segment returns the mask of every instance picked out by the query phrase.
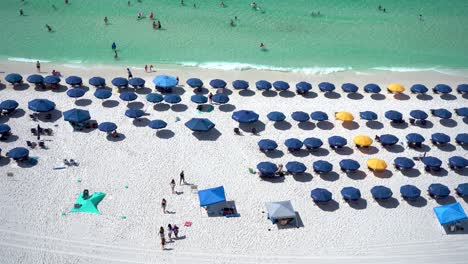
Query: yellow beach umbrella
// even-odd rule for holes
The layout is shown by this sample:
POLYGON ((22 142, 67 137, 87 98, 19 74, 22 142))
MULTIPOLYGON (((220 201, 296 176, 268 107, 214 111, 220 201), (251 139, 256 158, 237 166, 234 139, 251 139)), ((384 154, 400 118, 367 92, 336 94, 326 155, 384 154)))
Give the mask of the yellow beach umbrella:
POLYGON ((353 140, 356 145, 362 147, 366 147, 370 146, 373 142, 373 141, 369 136, 363 135, 358 135, 354 137, 353 140))
POLYGON ((388 85, 387 89, 389 89, 387 90, 393 93, 401 93, 405 91, 405 89, 403 85, 394 83, 395 84, 392 84, 388 85))
POLYGON ((382 171, 386 169, 387 167, 387 165, 385 161, 380 159, 374 158, 367 160, 367 165, 369 169, 376 171, 382 171))
POLYGON ((351 113, 347 112, 337 112, 336 111, 335 116, 338 120, 345 121, 353 121, 354 119, 353 115, 351 113))

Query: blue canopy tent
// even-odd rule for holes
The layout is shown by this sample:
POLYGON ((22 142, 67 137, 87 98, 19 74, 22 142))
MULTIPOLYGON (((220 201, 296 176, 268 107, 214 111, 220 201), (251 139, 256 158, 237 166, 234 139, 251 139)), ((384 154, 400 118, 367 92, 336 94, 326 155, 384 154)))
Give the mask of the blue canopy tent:
POLYGON ((414 161, 411 159, 404 157, 398 157, 394 159, 394 165, 397 170, 405 170, 412 169, 415 165, 414 161))
POLYGON ((27 81, 30 83, 35 84, 43 84, 44 82, 44 77, 42 75, 36 74, 32 74, 27 77, 27 81))
POLYGON ((267 115, 267 117, 270 121, 279 122, 283 121, 287 118, 286 117, 283 113, 275 111, 268 113, 267 115))
POLYGON ((452 88, 448 85, 444 84, 437 84, 433 89, 434 94, 435 93, 438 93, 447 94, 452 92, 452 88))
POLYGON ((11 130, 10 126, 6 124, 0 124, 0 134, 5 134, 10 132, 11 130))
POLYGON ((285 166, 287 171, 292 174, 298 174, 303 173, 305 172, 307 168, 306 167, 303 163, 295 161, 291 161, 287 163, 286 164, 285 166))
POLYGON ((224 187, 220 186, 218 187, 201 190, 198 191, 198 195, 199 199, 200 207, 204 207, 227 201, 226 200, 226 197, 224 187))
POLYGON ((117 125, 115 123, 109 122, 103 122, 98 125, 98 129, 103 132, 107 132, 108 133, 116 130, 117 129, 117 125))
POLYGON ((247 81, 241 80, 236 80, 232 82, 232 85, 234 89, 244 90, 249 88, 249 83, 247 81))
POLYGON ((55 85, 60 83, 61 79, 57 76, 49 75, 44 78, 44 83, 50 85, 55 85))
POLYGON ((391 198, 393 194, 391 190, 388 188, 384 186, 375 186, 371 189, 371 193, 374 199, 377 200, 385 200, 391 198))
POLYGON ((328 202, 332 200, 332 193, 329 191, 325 189, 321 188, 316 188, 311 191, 311 197, 315 203, 324 203, 328 202))
POLYGON ((311 116, 311 119, 319 122, 321 121, 325 121, 328 120, 328 116, 325 112, 319 111, 314 111, 316 112, 312 112, 310 116, 311 116))
POLYGON ((456 89, 458 93, 463 94, 468 93, 468 84, 461 84, 459 85, 458 85, 456 89))
POLYGON ((451 224, 460 221, 468 219, 467 216, 460 203, 456 202, 458 203, 454 203, 446 205, 435 207, 433 209, 440 224, 443 225, 451 224))
POLYGON ((450 142, 451 138, 447 134, 443 133, 435 133, 431 135, 431 142, 434 144, 438 145, 442 144, 446 144, 450 142))
POLYGON ((89 79, 88 83, 93 86, 98 87, 104 87, 106 84, 105 79, 101 77, 97 76, 95 77, 93 77, 89 79))
POLYGON ((361 198, 361 194, 360 190, 354 187, 344 187, 343 189, 342 187, 341 194, 342 196, 345 201, 357 201, 361 198))
POLYGON ((206 132, 210 130, 215 127, 215 124, 208 119, 206 118, 193 118, 191 119, 185 123, 185 126, 191 130, 197 132, 206 132))
POLYGON ((166 122, 162 120, 156 119, 157 120, 153 120, 149 122, 148 126, 153 129, 161 129, 166 127, 167 125, 167 123, 166 122))
POLYGON ((29 150, 25 148, 21 147, 17 147, 8 151, 7 156, 15 160, 20 160, 27 159, 29 155, 29 150))
POLYGON ((421 110, 413 110, 410 112, 410 116, 414 118, 415 119, 422 120, 426 120, 428 118, 428 114, 425 112, 421 110))
POLYGON ((455 190, 457 194, 458 195, 462 197, 464 197, 468 196, 468 183, 462 183, 464 184, 459 184, 455 190))
POLYGON ((198 94, 196 94, 191 96, 191 101, 198 104, 202 104, 207 103, 208 99, 206 96, 198 94))
POLYGON ((55 103, 49 100, 45 99, 35 99, 28 102, 28 108, 33 111, 38 112, 47 112, 51 111, 55 109, 55 103))
POLYGON ((278 222, 281 220, 291 220, 291 224, 294 224, 297 228, 298 226, 297 215, 290 201, 279 201, 277 202, 269 202, 265 204, 268 214, 268 219, 270 219, 271 220, 273 224, 278 222))
POLYGON ((214 94, 212 98, 213 102, 220 104, 225 104, 229 102, 229 97, 227 95, 220 93, 214 94))
POLYGON ((353 172, 357 171, 360 167, 360 165, 356 160, 350 159, 344 159, 339 162, 339 163, 341 170, 345 172, 353 172))
POLYGON ((131 91, 125 91, 127 92, 122 92, 119 96, 120 99, 124 101, 128 101, 127 102, 136 100, 138 96, 137 95, 137 94, 131 91))
POLYGON ((468 144, 468 133, 460 133, 459 135, 458 133, 455 139, 456 143, 460 145, 463 145, 468 144))
POLYGON ((11 112, 15 110, 19 105, 17 101, 13 100, 6 100, 0 103, 0 110, 5 110, 3 111, 11 112))
POLYGON ((260 174, 262 177, 267 176, 274 176, 274 175, 278 169, 278 168, 276 165, 276 164, 269 162, 261 162, 257 164, 257 168, 260 173, 260 174))
POLYGON ((257 89, 260 90, 268 90, 272 88, 272 84, 269 82, 265 80, 260 80, 255 83, 257 89))
POLYGON ((295 86, 298 93, 305 93, 311 90, 312 89, 312 85, 310 83, 303 81, 300 82, 295 85, 297 86, 295 86))
POLYGON ((209 85, 213 87, 211 88, 215 88, 217 89, 221 88, 225 88, 227 84, 224 80, 218 79, 215 79, 211 80, 209 84, 211 84, 209 85))
POLYGON ((452 113, 446 109, 441 108, 439 109, 431 109, 430 111, 432 115, 438 117, 442 119, 450 119, 452 117, 452 113))
POLYGON ((428 194, 433 198, 439 199, 442 198, 448 197, 450 194, 450 189, 446 186, 442 184, 436 183, 432 183, 428 188, 428 194))
POLYGON ((320 148, 323 144, 322 140, 318 138, 313 137, 309 137, 304 140, 303 143, 306 148, 310 150, 314 150, 320 148))
POLYGON ((23 78, 20 74, 15 73, 12 73, 8 74, 5 78, 6 81, 12 84, 17 84, 22 82, 23 78))
POLYGON ((186 81, 186 83, 192 88, 199 88, 203 87, 203 81, 197 78, 191 78, 186 81))
POLYGON ((156 76, 153 80, 153 84, 157 87, 155 88, 160 88, 165 90, 169 90, 176 86, 178 84, 178 80, 175 77, 166 75, 158 75, 160 76, 156 76))
POLYGON ((182 100, 180 96, 176 94, 168 94, 164 96, 164 101, 171 104, 176 104, 180 102, 182 101, 180 100, 182 100))
POLYGON ((82 84, 82 78, 77 76, 70 76, 66 78, 65 81, 68 85, 75 86, 81 86, 82 84))
POLYGON ((378 117, 376 113, 371 111, 364 111, 359 113, 361 119, 363 119, 369 121, 373 121, 378 119, 378 117))
POLYGON ((84 96, 84 94, 87 92, 83 89, 79 88, 74 88, 67 90, 67 95, 72 98, 78 98, 84 96))
POLYGON ((379 136, 377 141, 381 143, 383 147, 384 146, 391 146, 396 144, 397 142, 398 144, 399 139, 395 136, 391 134, 384 134, 380 136, 379 136))
POLYGON ((86 110, 78 109, 75 108, 64 112, 63 111, 63 116, 65 121, 76 123, 82 123, 86 121, 91 119, 90 113, 86 110))
POLYGON ((154 103, 158 103, 163 101, 163 96, 160 94, 155 93, 151 93, 146 95, 146 100, 149 102, 154 103))
POLYGON ((122 77, 117 77, 113 79, 112 78, 111 84, 119 88, 126 88, 128 85, 128 80, 122 77))
POLYGON ((367 93, 379 93, 381 92, 381 88, 376 84, 370 83, 371 84, 366 84, 364 87, 364 91, 367 93))
POLYGON ((466 117, 468 116, 468 107, 461 107, 463 108, 459 108, 455 109, 455 113, 459 116, 466 117))
POLYGON ((347 140, 344 138, 340 136, 332 136, 328 138, 328 142, 331 148, 336 149, 334 148, 339 148, 343 147, 347 145, 347 140))
POLYGON ((408 200, 413 200, 419 198, 421 194, 421 190, 415 186, 413 185, 404 185, 400 187, 400 193, 403 199, 408 200))
POLYGON ((410 89, 411 93, 422 94, 424 94, 428 92, 428 88, 424 85, 420 84, 417 84, 413 85, 410 89))
POLYGON ((289 89, 290 87, 288 83, 284 81, 276 81, 273 83, 273 87, 277 90, 280 91, 284 91, 289 89))
POLYGON ((318 84, 319 90, 323 92, 331 92, 335 90, 335 85, 331 83, 327 82, 322 82, 318 84))
POLYGON ((110 90, 104 89, 98 89, 94 92, 94 96, 99 99, 104 99, 102 100, 110 98, 112 96, 112 92, 110 90))
POLYGON ((425 156, 427 157, 423 157, 421 160, 425 166, 425 170, 440 170, 441 164, 442 166, 442 161, 439 159, 435 157, 429 156, 425 156))
POLYGON ((133 77, 135 78, 129 79, 128 83, 135 88, 137 88, 144 87, 145 83, 145 80, 141 78, 137 77, 133 77))
POLYGON ((465 158, 461 156, 453 156, 448 159, 448 164, 450 168, 457 169, 463 169, 468 166, 468 160, 465 158))
POLYGON ((129 109, 125 111, 125 115, 128 117, 133 118, 139 118, 145 114, 146 113, 142 110, 138 109, 129 109))
POLYGON ((298 151, 302 148, 303 144, 302 141, 296 138, 290 138, 286 140, 285 139, 284 145, 289 149, 287 150, 291 152, 298 151))
POLYGON ((270 151, 274 150, 278 147, 277 143, 273 140, 267 139, 263 139, 258 142, 258 146, 261 151, 270 151))
POLYGON ((322 174, 331 172, 333 169, 333 165, 330 163, 326 161, 322 160, 318 160, 314 162, 313 163, 313 169, 315 173, 322 174))
POLYGON ((259 115, 253 111, 247 110, 239 110, 241 111, 237 111, 232 114, 232 119, 240 123, 253 123, 257 121, 259 117, 259 115))
POLYGON ((341 87, 344 92, 347 93, 356 93, 358 90, 358 86, 354 85, 356 84, 348 83, 343 83, 341 87))
POLYGON ((400 112, 393 110, 392 110, 385 112, 384 116, 388 119, 394 122, 402 122, 403 120, 403 116, 400 112))
POLYGON ((292 119, 298 122, 305 122, 309 120, 310 119, 309 115, 305 112, 301 111, 296 111, 291 114, 292 119))

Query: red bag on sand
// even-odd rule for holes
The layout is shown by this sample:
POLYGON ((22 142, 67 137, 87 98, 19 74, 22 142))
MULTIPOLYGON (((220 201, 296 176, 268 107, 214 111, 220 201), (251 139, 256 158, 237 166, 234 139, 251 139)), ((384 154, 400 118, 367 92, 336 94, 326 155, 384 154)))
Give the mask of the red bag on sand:
POLYGON ((188 221, 186 221, 184 225, 184 226, 189 227, 192 225, 192 222, 188 221))

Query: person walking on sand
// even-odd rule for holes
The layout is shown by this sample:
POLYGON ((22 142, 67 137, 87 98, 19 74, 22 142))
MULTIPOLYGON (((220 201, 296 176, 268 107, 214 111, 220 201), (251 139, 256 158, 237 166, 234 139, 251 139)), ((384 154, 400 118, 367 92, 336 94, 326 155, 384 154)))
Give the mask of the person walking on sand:
POLYGON ((41 72, 40 71, 41 66, 39 60, 38 62, 37 60, 36 65, 37 72, 41 72))
POLYGON ((104 21, 105 25, 108 25, 108 20, 107 16, 105 16, 104 21))
POLYGON ((128 79, 132 79, 133 77, 132 73, 129 68, 126 68, 128 75, 128 79))
POLYGON ((165 240, 165 234, 164 229, 161 225, 159 232, 159 234, 161 241, 161 249, 164 250, 165 248, 166 241, 165 240))
POLYGON ((209 102, 211 104, 212 104, 212 100, 213 94, 210 92, 208 96, 209 102))
POLYGON ((113 48, 111 49, 115 51, 116 49, 116 44, 114 41, 111 46, 113 48))
POLYGON ((162 209, 164 214, 166 214, 166 209, 167 203, 166 199, 163 198, 161 202, 161 207, 162 209))
POLYGON ((175 192, 175 184, 176 186, 175 181, 173 178, 170 183, 171 189, 172 190, 172 194, 176 193, 175 192))
POLYGON ((168 232, 168 237, 170 242, 172 242, 172 238, 173 228, 170 223, 169 225, 168 223, 168 230, 167 228, 168 232))
POLYGON ((179 183, 181 186, 183 181, 184 185, 186 184, 185 180, 184 171, 182 170, 179 176, 180 176, 179 181, 179 183))

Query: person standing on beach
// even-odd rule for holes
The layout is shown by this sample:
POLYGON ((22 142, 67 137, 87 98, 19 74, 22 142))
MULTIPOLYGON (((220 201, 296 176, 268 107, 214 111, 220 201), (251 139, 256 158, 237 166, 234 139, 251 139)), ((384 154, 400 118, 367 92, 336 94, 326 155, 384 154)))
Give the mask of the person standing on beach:
POLYGON ((165 236, 164 229, 161 225, 159 232, 160 237, 161 241, 161 249, 164 250, 165 248, 164 249, 165 245, 165 236))
POLYGON ((173 178, 170 183, 171 189, 172 190, 172 194, 176 193, 175 192, 175 184, 176 186, 175 181, 173 178))
POLYGON ((132 73, 129 68, 126 69, 128 74, 128 79, 132 79, 133 77, 132 73))
POLYGON ((185 180, 184 171, 182 170, 180 174, 179 183, 181 186, 182 184, 183 181, 184 185, 186 184, 185 180))
POLYGON ((39 60, 38 62, 37 60, 36 65, 37 72, 40 72, 40 68, 41 66, 39 60))
POLYGON ((108 25, 108 20, 107 16, 105 16, 104 21, 105 25, 108 25))
POLYGON ((166 199, 163 198, 161 202, 161 207, 162 209, 164 214, 166 214, 166 209, 167 203, 166 199))

